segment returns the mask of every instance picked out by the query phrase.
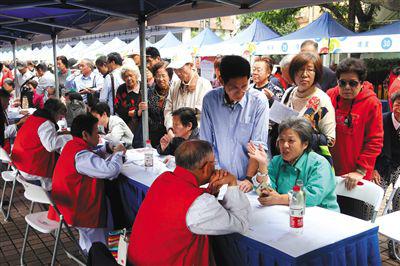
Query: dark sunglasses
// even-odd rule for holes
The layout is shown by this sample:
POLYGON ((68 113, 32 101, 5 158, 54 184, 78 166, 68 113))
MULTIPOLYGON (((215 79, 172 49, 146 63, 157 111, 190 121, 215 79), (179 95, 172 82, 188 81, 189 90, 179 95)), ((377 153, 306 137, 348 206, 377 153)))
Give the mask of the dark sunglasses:
POLYGON ((348 84, 351 88, 355 88, 360 82, 355 80, 351 80, 347 82, 348 81, 344 80, 340 79, 339 81, 338 79, 338 83, 340 87, 345 88, 348 84))

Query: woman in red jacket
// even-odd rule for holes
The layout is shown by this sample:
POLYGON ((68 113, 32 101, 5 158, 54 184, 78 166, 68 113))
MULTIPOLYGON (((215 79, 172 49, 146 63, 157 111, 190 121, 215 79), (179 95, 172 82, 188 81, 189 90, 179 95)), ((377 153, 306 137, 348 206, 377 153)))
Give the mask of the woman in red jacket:
MULTIPOLYGON (((383 145, 383 127, 381 103, 373 91, 365 88, 363 84, 366 78, 367 71, 364 63, 361 59, 349 58, 342 61, 337 68, 336 73, 338 80, 338 87, 331 89, 327 92, 331 99, 332 103, 335 108, 336 120, 336 145, 331 149, 336 175, 346 178, 346 188, 350 190, 356 187, 357 183, 362 179, 371 180, 371 174, 374 168, 375 162, 377 157, 380 153, 383 145)), ((362 211, 359 205, 347 202, 342 206, 339 199, 338 200, 342 212, 355 216, 363 216, 363 214, 357 214, 357 210, 362 211)))
POLYGON ((11 70, 9 69, 1 63, 0 64, 0 89, 3 85, 3 83, 5 79, 9 78, 13 80, 14 80, 14 78, 11 70))

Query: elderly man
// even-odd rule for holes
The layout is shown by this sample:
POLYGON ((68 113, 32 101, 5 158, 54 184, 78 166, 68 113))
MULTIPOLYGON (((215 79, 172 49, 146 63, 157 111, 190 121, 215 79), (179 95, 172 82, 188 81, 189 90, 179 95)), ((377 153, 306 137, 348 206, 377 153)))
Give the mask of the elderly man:
POLYGON ((209 247, 208 235, 219 235, 237 232, 242 233, 248 229, 248 218, 251 209, 247 197, 238 189, 236 177, 223 170, 215 171, 214 156, 211 145, 205 141, 197 140, 193 140, 183 143, 176 151, 176 170, 164 173, 157 178, 150 188, 140 208, 133 227, 128 252, 129 261, 135 265, 204 265, 213 264, 212 257, 209 252, 209 247), (211 193, 218 190, 224 184, 228 184, 228 189, 221 204, 211 193), (210 182, 209 190, 199 187, 210 182))
POLYGON ((117 90, 120 85, 124 83, 121 76, 121 68, 123 61, 122 56, 118 53, 114 52, 107 55, 107 65, 109 73, 104 80, 104 84, 103 88, 100 93, 100 102, 107 102, 110 108, 112 114, 114 114, 114 106, 116 94, 117 90))
POLYGON ((294 86, 294 82, 291 79, 289 73, 289 67, 291 62, 295 55, 286 55, 281 59, 280 63, 279 63, 282 74, 282 77, 286 83, 286 88, 284 89, 287 89, 293 86, 294 86))
POLYGON ((180 78, 172 83, 165 105, 164 114, 164 124, 170 136, 174 136, 172 129, 172 112, 182 107, 189 107, 195 109, 198 119, 198 123, 200 117, 204 95, 212 89, 211 82, 199 76, 194 68, 192 56, 188 54, 182 54, 174 57, 168 67, 173 68, 175 73, 180 78))
POLYGON ((91 114, 99 120, 99 126, 102 126, 104 129, 105 139, 110 141, 114 144, 121 143, 125 144, 130 147, 134 136, 132 132, 125 122, 119 117, 115 115, 110 115, 110 109, 107 103, 101 102, 92 107, 91 114))
POLYGON ((47 87, 55 87, 55 79, 54 74, 53 74, 49 71, 48 70, 46 64, 42 63, 41 63, 35 66, 36 74, 37 78, 38 76, 38 85, 36 89, 36 93, 40 95, 44 94, 47 95, 46 92, 47 87))
POLYGON ((262 145, 267 149, 269 112, 267 98, 263 93, 253 89, 249 89, 250 65, 247 60, 239 56, 226 56, 222 58, 220 69, 221 73, 220 81, 223 87, 211 91, 204 97, 203 104, 203 111, 201 117, 200 139, 209 141, 213 146, 219 166, 236 175, 239 180, 240 189, 247 192, 253 189, 252 178, 257 171, 258 163, 253 159, 249 159, 248 155, 246 151, 247 144, 250 140, 262 145))
MULTIPOLYGON (((319 84, 317 84, 318 87, 325 92, 329 89, 337 86, 337 81, 335 73, 328 67, 323 66, 323 73, 321 78, 319 84)), ((310 40, 305 40, 301 45, 301 52, 307 52, 314 53, 318 55, 319 55, 318 50, 318 45, 319 44, 314 41, 310 40)))
POLYGON ((102 90, 104 81, 103 77, 100 74, 93 71, 95 67, 94 63, 88 59, 82 59, 79 63, 80 74, 76 76, 71 75, 66 82, 66 87, 70 88, 80 93, 85 103, 89 102, 88 101, 88 94, 93 94, 102 90))
MULTIPOLYGON (((104 189, 104 180, 117 178, 121 170, 123 162, 123 157, 126 150, 122 145, 118 145, 112 151, 109 146, 104 146, 95 153, 92 148, 97 146, 99 140, 97 119, 89 114, 83 114, 76 117, 73 121, 71 128, 71 132, 73 139, 66 144, 59 158, 54 171, 53 180, 52 198, 68 224, 77 227, 80 236, 79 243, 84 252, 88 252, 93 242, 101 242, 105 244, 107 221, 107 207, 104 189), (106 160, 102 158, 107 153, 113 153, 110 159, 106 160)), ((51 207, 48 215, 50 219, 58 219, 51 207)))
POLYGON ((31 71, 30 72, 27 66, 27 63, 23 61, 19 61, 16 66, 17 66, 16 76, 14 81, 15 83, 15 88, 17 92, 16 95, 20 95, 21 87, 22 87, 30 80, 35 78, 31 71))
POLYGON ((66 107, 59 99, 50 99, 46 101, 43 109, 36 110, 25 122, 18 132, 12 151, 12 160, 19 171, 24 178, 37 184, 41 183, 42 187, 47 190, 51 190, 51 179, 56 161, 55 152, 61 149, 71 138, 69 135, 57 135, 58 128, 57 121, 66 114, 66 107))

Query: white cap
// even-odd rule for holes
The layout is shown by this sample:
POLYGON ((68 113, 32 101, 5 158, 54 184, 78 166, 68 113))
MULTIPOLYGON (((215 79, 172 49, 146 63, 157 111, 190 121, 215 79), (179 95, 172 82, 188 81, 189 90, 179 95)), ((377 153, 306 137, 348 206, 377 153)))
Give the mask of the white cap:
POLYGON ((181 54, 177 54, 171 58, 171 62, 168 66, 168 68, 178 69, 183 67, 185 64, 189 63, 193 63, 193 59, 191 55, 187 53, 179 53, 181 54))

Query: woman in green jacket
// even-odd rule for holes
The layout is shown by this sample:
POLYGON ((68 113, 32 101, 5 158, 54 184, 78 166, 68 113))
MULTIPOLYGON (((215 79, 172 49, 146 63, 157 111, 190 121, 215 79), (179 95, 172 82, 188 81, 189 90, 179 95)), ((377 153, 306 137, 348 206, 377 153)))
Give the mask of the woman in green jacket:
POLYGON ((290 118, 282 122, 279 127, 279 135, 277 143, 281 155, 274 156, 268 166, 267 156, 262 146, 256 147, 253 143, 249 143, 248 147, 249 157, 256 159, 259 163, 259 172, 254 179, 255 185, 264 181, 269 182, 272 189, 263 189, 258 201, 263 205, 267 206, 276 205, 289 205, 289 199, 288 193, 299 179, 304 183, 303 188, 306 194, 306 207, 317 206, 335 211, 339 211, 339 207, 337 203, 335 191, 336 183, 335 177, 329 162, 322 156, 312 151, 310 145, 312 138, 312 127, 309 121, 301 117, 290 118))

